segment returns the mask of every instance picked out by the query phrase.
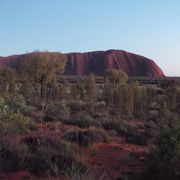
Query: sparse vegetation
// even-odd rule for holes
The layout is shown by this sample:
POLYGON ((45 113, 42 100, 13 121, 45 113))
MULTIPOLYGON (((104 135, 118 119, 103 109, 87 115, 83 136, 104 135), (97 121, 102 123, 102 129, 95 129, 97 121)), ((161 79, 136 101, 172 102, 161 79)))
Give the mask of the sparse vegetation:
POLYGON ((105 133, 101 130, 95 129, 81 130, 77 128, 71 128, 73 129, 69 129, 66 133, 65 131, 64 137, 66 140, 74 142, 82 146, 86 146, 84 147, 91 145, 96 142, 105 142, 107 141, 107 137, 105 133))
POLYGON ((179 166, 180 142, 180 130, 179 125, 178 125, 174 127, 167 127, 161 130, 159 137, 156 140, 154 149, 151 150, 151 152, 148 157, 147 164, 147 168, 143 175, 144 175, 143 178, 155 180, 159 180, 162 179, 167 180, 171 179, 178 180, 180 177, 179 170, 179 166))
POLYGON ((73 153, 78 153, 78 147, 67 142, 61 141, 57 141, 57 140, 44 137, 37 137, 33 138, 32 137, 28 138, 25 138, 21 143, 10 141, 6 139, 1 140, 0 145, 0 158, 4 165, 2 166, 0 170, 4 172, 8 171, 27 170, 33 173, 38 175, 49 176, 49 175, 54 176, 65 174, 71 176, 83 173, 87 173, 87 168, 82 164, 73 158, 73 153))
MULTIPOLYGON (((143 83, 142 79, 137 83, 137 79, 128 81, 128 77, 123 71, 112 69, 107 71, 104 77, 96 77, 93 73, 86 77, 66 77, 64 80, 61 75, 64 70, 66 60, 65 56, 59 53, 52 54, 48 52, 33 52, 21 57, 20 61, 16 68, 0 68, 0 134, 2 138, 0 141, 0 172, 8 172, 24 170, 40 176, 63 176, 86 179, 91 177, 96 178, 95 167, 104 168, 108 172, 108 163, 114 162, 116 158, 114 154, 124 156, 119 158, 121 162, 118 166, 127 166, 131 168, 131 161, 145 163, 137 157, 137 151, 133 158, 129 158, 130 151, 134 151, 137 147, 142 150, 143 158, 145 155, 145 149, 148 153, 147 147, 155 147, 147 161, 148 165, 142 176, 148 179, 179 179, 178 165, 179 147, 179 126, 176 127, 180 114, 180 93, 179 84, 156 80, 154 84, 143 83), (103 159, 110 150, 109 160, 106 165, 100 163, 107 162, 102 159, 98 160, 99 150, 102 153, 103 159), (97 161, 92 162, 88 159, 97 157, 97 161), (122 147, 122 142, 126 145, 122 147), (92 176, 88 171, 92 171, 92 176), (101 145, 104 148, 102 152, 101 145), (30 131, 38 130, 34 132, 30 131)), ((126 172, 120 175, 120 179, 136 179, 134 176, 126 172)), ((110 172, 107 177, 113 178, 110 172)))
POLYGON ((98 123, 94 120, 96 119, 94 119, 88 115, 83 115, 85 116, 77 117, 76 119, 70 118, 72 119, 65 119, 63 122, 66 124, 68 124, 76 126, 82 128, 89 128, 91 126, 96 126, 97 124, 98 123))

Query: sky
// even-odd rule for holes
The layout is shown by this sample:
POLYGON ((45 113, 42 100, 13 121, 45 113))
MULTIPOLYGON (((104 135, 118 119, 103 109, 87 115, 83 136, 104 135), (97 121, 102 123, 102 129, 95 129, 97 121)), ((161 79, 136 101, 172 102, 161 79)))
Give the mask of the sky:
POLYGON ((0 0, 0 56, 5 56, 30 52, 34 50, 40 50, 59 51, 64 53, 71 52, 82 52, 99 50, 118 49, 125 50, 134 53, 139 54, 154 60, 163 70, 167 76, 180 76, 180 0, 0 0))

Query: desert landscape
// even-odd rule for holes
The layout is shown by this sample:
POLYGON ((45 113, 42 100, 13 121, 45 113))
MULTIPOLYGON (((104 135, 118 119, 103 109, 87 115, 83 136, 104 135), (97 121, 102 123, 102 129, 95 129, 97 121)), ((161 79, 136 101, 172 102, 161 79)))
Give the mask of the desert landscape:
POLYGON ((89 1, 81 0, 0 0, 0 180, 180 180, 180 55, 179 51, 180 43, 180 0, 93 0, 89 1))
POLYGON ((134 179, 143 179, 170 178, 173 174, 176 178, 175 169, 169 169, 164 172, 164 168, 168 168, 170 162, 165 159, 173 157, 170 155, 176 153, 172 147, 176 146, 176 138, 178 138, 178 120, 180 113, 179 98, 180 100, 179 78, 172 78, 165 77, 164 73, 153 61, 141 56, 122 51, 114 50, 104 52, 74 53, 67 54, 48 52, 34 52, 26 54, 0 58, 0 88, 1 92, 0 105, 0 130, 1 136, 0 145, 0 165, 1 179, 115 179, 129 180, 134 179))

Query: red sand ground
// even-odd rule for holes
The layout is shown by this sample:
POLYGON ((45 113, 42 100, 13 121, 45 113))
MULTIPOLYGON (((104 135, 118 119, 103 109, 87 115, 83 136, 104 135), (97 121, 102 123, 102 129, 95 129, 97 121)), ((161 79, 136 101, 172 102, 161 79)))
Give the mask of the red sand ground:
MULTIPOLYGON (((91 169, 89 170, 96 175, 105 177, 106 175, 115 179, 121 177, 125 174, 132 175, 140 174, 144 167, 145 155, 147 152, 147 147, 140 146, 126 143, 123 137, 118 137, 110 132, 106 132, 110 138, 110 142, 106 143, 95 143, 92 147, 86 148, 81 148, 81 152, 82 156, 76 157, 91 169)), ((17 136, 17 140, 27 137, 34 136, 32 137, 41 136, 52 136, 50 137, 62 136, 64 132, 72 126, 68 125, 63 125, 59 131, 57 131, 57 123, 51 122, 49 123, 37 123, 38 129, 39 130, 30 132, 22 136, 17 136)), ((28 172, 21 171, 14 173, 9 173, 3 176, 1 174, 0 179, 7 180, 19 180, 23 179, 34 180, 38 180, 49 179, 47 178, 34 176, 28 172)), ((65 180, 65 177, 57 177, 52 180, 65 180)))

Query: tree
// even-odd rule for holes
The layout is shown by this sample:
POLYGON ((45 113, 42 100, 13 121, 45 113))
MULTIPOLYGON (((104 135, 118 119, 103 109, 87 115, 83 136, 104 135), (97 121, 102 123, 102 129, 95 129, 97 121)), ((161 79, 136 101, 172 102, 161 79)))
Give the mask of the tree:
POLYGON ((120 85, 114 89, 114 97, 113 95, 114 100, 113 100, 115 108, 118 113, 118 115, 119 115, 124 118, 131 118, 133 114, 134 110, 134 95, 132 87, 128 84, 122 84, 124 85, 120 85))
POLYGON ((15 87, 16 73, 12 68, 8 67, 1 67, 0 70, 0 90, 3 92, 8 91, 13 92, 15 89, 15 87))
POLYGON ((175 126, 171 127, 167 127, 163 129, 160 133, 159 137, 157 137, 154 150, 151 152, 147 162, 147 168, 145 172, 144 171, 144 175, 143 179, 152 180, 162 180, 160 179, 167 180, 171 179, 175 180, 179 180, 180 178, 180 170, 179 172, 180 166, 180 129, 179 125, 176 124, 175 126))
POLYGON ((61 100, 66 99, 66 83, 62 84, 60 84, 59 87, 59 99, 61 100))
POLYGON ((95 78, 94 74, 91 73, 88 77, 86 88, 86 90, 87 94, 90 107, 90 111, 92 111, 94 107, 94 103, 96 99, 96 85, 95 78))
POLYGON ((60 53, 40 52, 34 52, 32 53, 26 54, 22 56, 19 62, 18 66, 18 70, 22 78, 26 80, 30 81, 36 85, 40 85, 40 90, 41 98, 45 95, 44 91, 48 82, 56 81, 57 75, 61 74, 65 71, 64 70, 66 63, 66 56, 60 53))
POLYGON ((106 106, 106 110, 111 103, 112 101, 112 88, 111 84, 107 78, 105 81, 105 82, 103 90, 103 98, 105 102, 106 106))
POLYGON ((128 77, 126 73, 125 72, 121 70, 111 69, 112 70, 107 70, 105 74, 105 79, 108 79, 109 81, 113 86, 113 88, 117 88, 115 87, 119 84, 124 84, 128 81, 128 77))
POLYGON ((74 101, 78 98, 79 94, 79 90, 77 84, 72 84, 70 87, 70 94, 74 101))
POLYGON ((148 97, 147 90, 147 88, 143 87, 136 87, 134 90, 134 114, 135 118, 145 118, 145 117, 147 118, 149 112, 150 104, 150 97, 148 97))
POLYGON ((47 83, 47 85, 45 95, 46 93, 46 99, 49 100, 55 100, 59 99, 59 87, 57 82, 54 81, 52 82, 47 83))

